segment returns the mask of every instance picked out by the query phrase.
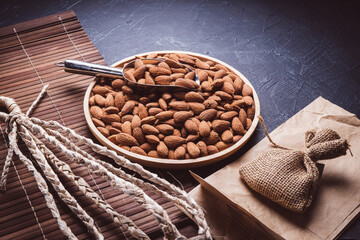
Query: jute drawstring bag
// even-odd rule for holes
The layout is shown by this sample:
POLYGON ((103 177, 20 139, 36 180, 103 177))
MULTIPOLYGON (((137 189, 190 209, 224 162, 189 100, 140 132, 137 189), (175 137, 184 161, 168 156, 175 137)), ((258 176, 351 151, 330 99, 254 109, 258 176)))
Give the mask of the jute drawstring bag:
POLYGON ((275 144, 271 139, 268 133, 261 117, 259 117, 260 122, 263 126, 268 138, 276 148, 262 152, 255 160, 240 166, 239 173, 242 179, 246 182, 249 187, 273 201, 290 210, 296 212, 303 212, 311 205, 314 194, 319 181, 319 171, 316 165, 317 160, 334 158, 346 154, 346 151, 349 147, 347 140, 340 137, 334 130, 326 128, 324 129, 307 131, 305 134, 305 150, 299 150, 289 149, 275 144))

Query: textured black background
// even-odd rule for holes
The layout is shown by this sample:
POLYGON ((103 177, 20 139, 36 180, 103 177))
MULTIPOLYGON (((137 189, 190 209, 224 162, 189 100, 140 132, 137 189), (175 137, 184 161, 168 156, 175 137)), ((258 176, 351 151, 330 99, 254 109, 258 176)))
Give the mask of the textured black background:
MULTIPOLYGON (((360 8, 356 1, 269 1, 262 0, 249 1, 186 1, 182 0, 164 1, 88 1, 84 0, 52 1, 39 0, 23 1, 16 0, 8 1, 1 0, 0 5, 0 27, 25 21, 72 9, 74 10, 87 33, 107 62, 111 64, 125 57, 149 51, 164 50, 181 50, 197 52, 222 60, 239 70, 251 81, 259 96, 262 114, 270 132, 319 96, 323 97, 360 117, 360 8)), ((360 221, 358 220, 342 235, 343 239, 360 238, 360 221)), ((249 148, 265 136, 260 127, 242 152, 249 148)), ((203 175, 207 175, 231 160, 216 164, 206 170, 201 170, 203 175)))

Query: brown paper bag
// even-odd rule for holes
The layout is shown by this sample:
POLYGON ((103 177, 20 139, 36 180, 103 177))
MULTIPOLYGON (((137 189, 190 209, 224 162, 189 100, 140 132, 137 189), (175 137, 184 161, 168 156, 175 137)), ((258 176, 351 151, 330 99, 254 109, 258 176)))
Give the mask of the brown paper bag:
POLYGON ((353 155, 348 154, 329 161, 323 160, 318 162, 325 165, 312 205, 305 213, 294 213, 281 207, 251 190, 239 177, 238 170, 241 165, 254 159, 264 150, 269 148, 270 144, 267 139, 264 139, 234 162, 205 179, 204 185, 208 184, 207 189, 213 188, 214 195, 198 187, 189 193, 205 210, 208 221, 214 235, 220 236, 224 239, 238 239, 242 237, 249 239, 263 238, 264 234, 269 238, 302 239, 335 239, 346 226, 360 211, 360 149, 356 147, 360 141, 360 120, 354 115, 320 97, 314 101, 271 133, 271 138, 280 145, 296 148, 303 145, 305 131, 315 127, 333 129, 349 142, 353 155), (223 200, 228 203, 226 206, 223 200))

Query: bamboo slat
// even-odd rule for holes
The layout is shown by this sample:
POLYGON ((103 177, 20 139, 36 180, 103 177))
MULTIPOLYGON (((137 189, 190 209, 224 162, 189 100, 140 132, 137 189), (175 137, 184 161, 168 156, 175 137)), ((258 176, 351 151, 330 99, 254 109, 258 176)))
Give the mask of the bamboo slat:
MULTIPOLYGON (((51 97, 47 96, 39 103, 32 116, 45 120, 55 120, 73 129, 78 133, 87 137, 92 137, 85 121, 82 106, 85 91, 94 78, 86 76, 70 74, 55 66, 55 62, 67 59, 77 59, 100 64, 106 64, 101 55, 86 34, 73 11, 65 12, 26 22, 0 28, 0 95, 14 98, 21 108, 25 112, 39 93, 43 84, 50 84, 48 92, 51 97), (34 69, 32 63, 40 76, 41 82, 34 69)), ((14 163, 26 192, 24 192, 18 177, 13 167, 10 168, 7 183, 7 192, 0 194, 0 239, 44 239, 29 203, 27 196, 35 210, 40 225, 43 230, 46 239, 65 239, 45 203, 43 196, 36 186, 34 177, 18 159, 14 157, 14 163)), ((114 191, 106 181, 95 176, 89 176, 86 169, 66 159, 63 154, 57 154, 71 166, 75 174, 82 176, 95 191, 103 195, 116 211, 129 217, 142 229, 153 238, 161 237, 161 232, 155 218, 134 202, 125 194, 118 191, 114 191)), ((87 199, 68 181, 64 179, 64 184, 70 193, 76 196, 83 208, 87 210, 97 223, 106 239, 131 239, 130 235, 112 224, 110 218, 87 199)), ((68 225, 79 239, 86 239, 90 237, 86 228, 59 199, 56 195, 54 190, 50 187, 50 191, 54 196, 62 216, 68 225)), ((152 198, 163 206, 176 224, 187 220, 186 216, 172 204, 166 201, 159 196, 150 194, 152 198)), ((2 169, 7 152, 6 141, 2 133, 0 135, 0 169, 2 169)), ((184 185, 185 190, 192 189, 191 184, 184 185)), ((82 145, 83 150, 90 152, 89 148, 82 145)), ((5 130, 5 123, 0 126, 5 130)))

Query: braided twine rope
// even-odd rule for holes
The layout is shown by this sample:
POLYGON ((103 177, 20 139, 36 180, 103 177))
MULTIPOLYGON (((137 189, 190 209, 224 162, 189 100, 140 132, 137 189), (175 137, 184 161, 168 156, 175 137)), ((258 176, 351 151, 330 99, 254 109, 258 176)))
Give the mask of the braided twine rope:
POLYGON ((101 177, 110 183, 112 187, 125 193, 155 217, 164 235, 164 239, 188 239, 181 235, 165 210, 144 192, 149 190, 172 202, 193 220, 198 226, 198 235, 192 239, 211 239, 210 230, 205 219, 203 211, 191 197, 184 191, 153 173, 145 169, 140 165, 132 162, 101 145, 96 144, 92 140, 79 135, 74 131, 54 121, 44 121, 29 115, 46 91, 48 85, 45 85, 38 97, 31 106, 26 114, 22 113, 20 108, 12 98, 0 96, 0 106, 8 108, 9 113, 0 112, 0 121, 5 122, 7 127, 6 131, 9 141, 8 152, 0 178, 0 190, 6 191, 6 181, 13 155, 16 154, 29 171, 33 174, 40 192, 44 195, 46 205, 50 210, 52 215, 56 220, 60 230, 69 239, 77 239, 61 216, 52 195, 49 191, 47 183, 51 184, 59 197, 84 224, 95 239, 105 239, 92 217, 80 206, 75 197, 70 194, 62 183, 56 172, 62 172, 66 179, 78 187, 82 194, 92 201, 96 206, 104 210, 107 214, 118 227, 129 232, 135 239, 150 239, 130 218, 115 211, 111 205, 98 195, 82 177, 75 175, 70 166, 59 158, 48 148, 46 144, 53 146, 61 151, 72 161, 87 168, 90 173, 101 177), (83 143, 89 147, 98 154, 112 158, 120 167, 116 168, 112 165, 96 158, 79 148, 75 143, 83 143), (16 143, 20 137, 33 157, 33 161, 24 155, 16 143), (140 175, 142 179, 124 172, 121 167, 126 168, 140 175), (34 165, 40 166, 39 171, 34 165))

